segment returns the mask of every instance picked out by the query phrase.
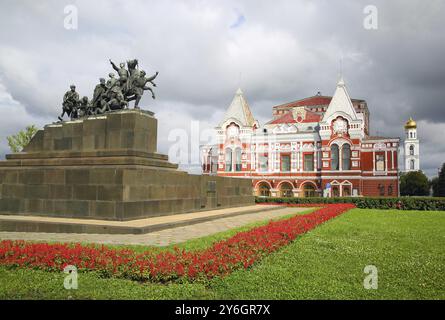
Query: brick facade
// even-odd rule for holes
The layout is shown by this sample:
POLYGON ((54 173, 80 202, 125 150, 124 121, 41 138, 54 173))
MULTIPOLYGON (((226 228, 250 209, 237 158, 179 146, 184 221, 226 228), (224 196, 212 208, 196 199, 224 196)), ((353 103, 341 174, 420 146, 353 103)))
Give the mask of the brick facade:
POLYGON ((251 179, 254 193, 260 196, 293 196, 297 197, 314 196, 398 196, 398 158, 399 138, 369 136, 369 113, 366 101, 350 98, 342 79, 337 85, 336 91, 332 97, 318 95, 293 102, 273 107, 273 119, 261 127, 254 121, 246 101, 239 89, 224 119, 217 128, 217 146, 203 146, 202 151, 203 173, 213 174, 251 179))

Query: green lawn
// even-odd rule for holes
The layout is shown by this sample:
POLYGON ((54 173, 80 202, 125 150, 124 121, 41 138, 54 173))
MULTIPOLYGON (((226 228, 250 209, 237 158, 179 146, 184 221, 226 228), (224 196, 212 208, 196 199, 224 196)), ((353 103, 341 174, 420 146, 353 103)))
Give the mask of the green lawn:
MULTIPOLYGON (((69 298, 104 299, 428 299, 445 299, 445 212, 406 211, 354 209, 297 239, 294 243, 271 255, 249 270, 240 270, 224 278, 218 278, 206 283, 189 283, 162 285, 147 283, 142 284, 128 280, 114 279, 103 279, 93 273, 79 273, 79 290, 65 290, 62 285, 65 274, 26 270, 10 270, 0 267, 0 299, 65 299, 69 298), (366 275, 363 270, 366 265, 375 265, 378 269, 378 290, 367 290, 363 288, 363 280, 366 275)), ((190 249, 201 248, 214 241, 231 235, 233 231, 198 241, 194 240, 182 246, 190 249)))

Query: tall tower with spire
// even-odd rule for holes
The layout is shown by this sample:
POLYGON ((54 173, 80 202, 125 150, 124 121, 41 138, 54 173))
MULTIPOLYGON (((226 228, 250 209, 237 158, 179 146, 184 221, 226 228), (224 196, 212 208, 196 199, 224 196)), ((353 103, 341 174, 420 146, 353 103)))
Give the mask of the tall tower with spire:
POLYGON ((404 148, 405 172, 417 171, 420 170, 420 161, 419 157, 420 149, 419 150, 420 145, 419 140, 417 134, 417 125, 415 121, 411 118, 406 122, 405 127, 405 132, 406 136, 405 139, 404 148))

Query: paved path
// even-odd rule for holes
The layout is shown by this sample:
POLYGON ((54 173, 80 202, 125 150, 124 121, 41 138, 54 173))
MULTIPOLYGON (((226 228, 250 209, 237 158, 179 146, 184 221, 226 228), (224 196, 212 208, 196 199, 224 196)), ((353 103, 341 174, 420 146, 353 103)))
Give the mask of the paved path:
POLYGON ((137 235, 83 234, 61 233, 46 233, 24 232, 0 232, 0 239, 43 241, 70 242, 96 243, 105 244, 147 245, 152 246, 166 246, 172 244, 184 242, 191 239, 198 238, 221 232, 248 224, 256 222, 274 219, 287 215, 302 212, 310 208, 298 208, 294 207, 262 212, 242 214, 237 216, 222 218, 206 222, 163 230, 146 234, 137 235))
POLYGON ((281 206, 267 205, 250 205, 252 206, 232 207, 228 208, 204 211, 198 211, 189 213, 166 215, 162 216, 145 218, 133 220, 125 221, 99 220, 95 219, 64 218, 56 217, 32 216, 28 215, 23 216, 17 215, 0 215, 0 219, 3 221, 12 221, 35 222, 58 224, 102 226, 129 227, 147 227, 161 225, 173 225, 179 223, 185 224, 191 222, 201 219, 209 220, 242 214, 254 212, 273 210, 281 206))

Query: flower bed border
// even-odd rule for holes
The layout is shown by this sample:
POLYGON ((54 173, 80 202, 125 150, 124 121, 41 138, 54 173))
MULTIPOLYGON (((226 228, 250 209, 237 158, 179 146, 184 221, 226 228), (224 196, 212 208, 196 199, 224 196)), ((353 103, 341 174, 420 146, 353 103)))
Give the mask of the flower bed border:
POLYGON ((287 245, 301 235, 313 229, 319 225, 355 207, 353 204, 322 204, 320 208, 308 214, 294 216, 288 219, 270 222, 266 225, 254 228, 248 231, 238 233, 232 237, 215 243, 208 248, 196 251, 187 251, 176 248, 172 251, 164 251, 160 252, 148 251, 139 254, 130 249, 112 249, 102 245, 60 244, 37 243, 22 241, 5 240, 0 242, 0 265, 22 268, 29 268, 50 271, 61 271, 68 265, 75 265, 79 271, 96 271, 103 275, 143 281, 164 282, 183 280, 193 281, 210 279, 216 276, 225 276, 238 269, 247 269, 267 255, 287 245))

